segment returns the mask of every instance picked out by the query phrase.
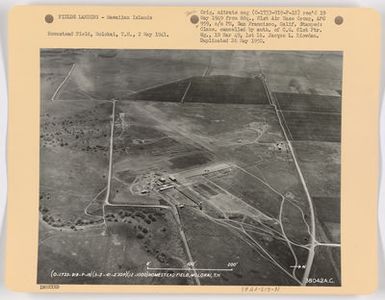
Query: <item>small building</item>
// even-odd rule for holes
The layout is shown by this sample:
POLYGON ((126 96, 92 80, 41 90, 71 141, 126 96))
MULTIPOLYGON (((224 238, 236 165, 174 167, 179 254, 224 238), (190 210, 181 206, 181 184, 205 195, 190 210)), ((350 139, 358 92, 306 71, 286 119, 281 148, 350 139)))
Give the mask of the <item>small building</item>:
POLYGON ((159 190, 160 191, 162 191, 170 189, 175 187, 172 185, 166 185, 162 186, 159 190))
POLYGON ((169 174, 169 178, 170 180, 175 182, 176 181, 177 181, 175 177, 176 176, 170 175, 169 174))

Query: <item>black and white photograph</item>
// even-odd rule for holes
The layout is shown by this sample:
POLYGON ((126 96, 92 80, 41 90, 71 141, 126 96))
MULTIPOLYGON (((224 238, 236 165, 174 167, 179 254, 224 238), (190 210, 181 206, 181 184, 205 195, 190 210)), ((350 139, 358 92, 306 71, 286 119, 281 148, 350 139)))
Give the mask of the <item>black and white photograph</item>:
POLYGON ((340 200, 342 76, 343 52, 321 51, 91 49, 40 49, 40 150, 39 235, 37 284, 144 285, 170 285, 341 286, 340 200))

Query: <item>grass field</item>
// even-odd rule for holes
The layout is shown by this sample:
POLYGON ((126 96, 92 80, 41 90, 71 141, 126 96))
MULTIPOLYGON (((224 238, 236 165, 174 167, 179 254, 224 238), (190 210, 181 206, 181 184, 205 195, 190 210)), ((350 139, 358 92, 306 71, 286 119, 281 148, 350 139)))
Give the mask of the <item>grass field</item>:
POLYGON ((313 196, 324 197, 340 197, 340 167, 341 169, 340 160, 341 152, 339 143, 319 142, 314 142, 304 141, 302 142, 294 142, 293 145, 298 157, 299 163, 306 179, 309 190, 313 196))
MULTIPOLYGON (((340 253, 338 249, 325 247, 317 247, 316 251, 314 267, 311 273, 311 278, 315 278, 321 280, 328 280, 333 279, 332 281, 327 283, 327 285, 334 286, 339 286, 341 283, 340 270, 339 272, 341 262, 340 261, 340 253)), ((308 286, 318 286, 322 283, 320 281, 308 282, 308 286)))
POLYGON ((64 51, 62 50, 58 51, 54 49, 44 49, 41 53, 41 57, 40 66, 41 70, 40 75, 40 94, 41 102, 44 103, 51 99, 54 93, 57 88, 65 78, 70 70, 75 60, 72 51, 64 51))
POLYGON ((186 79, 148 89, 131 95, 128 99, 137 100, 142 100, 162 102, 211 103, 236 104, 269 104, 264 86, 260 79, 255 78, 242 77, 219 75, 214 76, 200 77, 193 77, 186 79))
POLYGON ((226 227, 210 220, 197 210, 187 208, 181 211, 181 218, 186 235, 194 258, 199 262, 198 266, 213 268, 226 268, 229 262, 237 263, 236 267, 234 272, 222 272, 220 279, 201 279, 201 285, 217 284, 221 285, 229 283, 236 285, 254 285, 257 281, 259 285, 269 285, 274 284, 279 285, 294 284, 285 274, 263 257, 257 248, 252 248, 248 246, 247 242, 238 235, 226 227), (203 239, 206 243, 201 243, 203 239))
POLYGON ((234 195, 238 197, 251 206, 273 218, 278 218, 279 210, 281 202, 281 197, 262 182, 249 174, 239 169, 235 169, 225 175, 212 173, 208 178, 213 182, 234 195))
MULTIPOLYGON (((42 282, 63 283, 79 283, 80 278, 48 278, 46 274, 50 274, 53 268, 56 272, 77 273, 86 273, 96 270, 102 270, 106 273, 123 273, 127 271, 136 272, 145 272, 146 268, 143 262, 150 262, 152 267, 177 267, 186 265, 186 255, 171 212, 165 209, 114 207, 106 207, 106 214, 107 228, 105 232, 103 227, 77 232, 61 232, 52 236, 41 242, 39 249, 39 272, 38 283, 42 282)), ((190 279, 176 278, 137 278, 130 278, 116 277, 112 283, 117 284, 191 284, 190 279)), ((111 278, 85 278, 81 281, 86 284, 112 284, 111 278)))
POLYGON ((59 227, 73 227, 79 219, 86 221, 95 221, 94 217, 86 215, 84 209, 106 185, 107 157, 107 145, 108 119, 105 114, 106 108, 104 104, 84 103, 74 106, 68 103, 54 103, 50 102, 42 106, 40 141, 40 204, 41 210, 49 210, 43 214, 43 221, 54 223, 59 227), (58 115, 57 111, 63 110, 62 114, 58 115))
POLYGON ((314 141, 337 142, 341 142, 341 115, 303 112, 283 111, 282 114, 286 122, 290 136, 294 141, 314 141))
POLYGON ((320 112, 341 113, 341 97, 334 96, 314 95, 305 94, 287 93, 275 93, 274 95, 276 100, 278 101, 278 109, 285 111, 296 111, 307 112, 305 111, 314 112, 320 112))

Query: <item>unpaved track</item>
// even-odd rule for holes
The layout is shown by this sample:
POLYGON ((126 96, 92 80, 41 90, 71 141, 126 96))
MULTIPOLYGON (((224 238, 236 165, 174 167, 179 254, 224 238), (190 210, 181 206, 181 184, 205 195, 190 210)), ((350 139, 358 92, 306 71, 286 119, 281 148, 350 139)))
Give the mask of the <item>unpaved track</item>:
POLYGON ((67 75, 55 91, 51 98, 51 101, 54 101, 57 95, 60 91, 61 89, 68 80, 70 77, 72 73, 75 68, 75 64, 73 64, 67 75))

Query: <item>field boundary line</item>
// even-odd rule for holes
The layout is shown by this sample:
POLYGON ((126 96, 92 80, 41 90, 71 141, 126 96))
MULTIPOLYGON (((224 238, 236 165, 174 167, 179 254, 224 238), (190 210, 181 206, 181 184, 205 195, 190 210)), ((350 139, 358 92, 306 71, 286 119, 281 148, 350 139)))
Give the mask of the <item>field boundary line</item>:
POLYGON ((339 112, 327 112, 323 111, 323 112, 312 111, 302 110, 304 111, 296 110, 282 109, 280 106, 278 110, 282 112, 284 111, 287 112, 295 112, 302 113, 319 114, 326 114, 337 115, 341 115, 341 113, 339 112))
POLYGON ((278 114, 280 113, 282 117, 282 120, 291 138, 291 140, 294 140, 293 136, 287 123, 285 117, 283 113, 283 111, 280 106, 279 101, 275 96, 276 95, 272 95, 272 97, 274 100, 274 106, 278 113, 278 114))
POLYGON ((184 103, 184 100, 191 86, 192 82, 190 79, 188 86, 187 86, 185 91, 181 99, 180 103, 184 103))
POLYGON ((207 66, 207 67, 202 75, 202 77, 206 77, 207 76, 209 72, 211 67, 209 66, 207 66))
POLYGON ((167 85, 174 83, 180 82, 191 78, 194 77, 195 77, 195 75, 191 75, 191 76, 186 77, 170 81, 153 85, 153 86, 146 87, 142 89, 140 89, 136 91, 131 90, 129 90, 134 92, 130 95, 135 95, 139 93, 144 92, 151 89, 157 88, 162 86, 167 85))
POLYGON ((273 101, 269 92, 266 81, 266 77, 262 72, 257 75, 253 77, 255 78, 253 79, 257 79, 257 78, 261 80, 263 86, 267 97, 270 104, 271 105, 273 105, 273 101))

